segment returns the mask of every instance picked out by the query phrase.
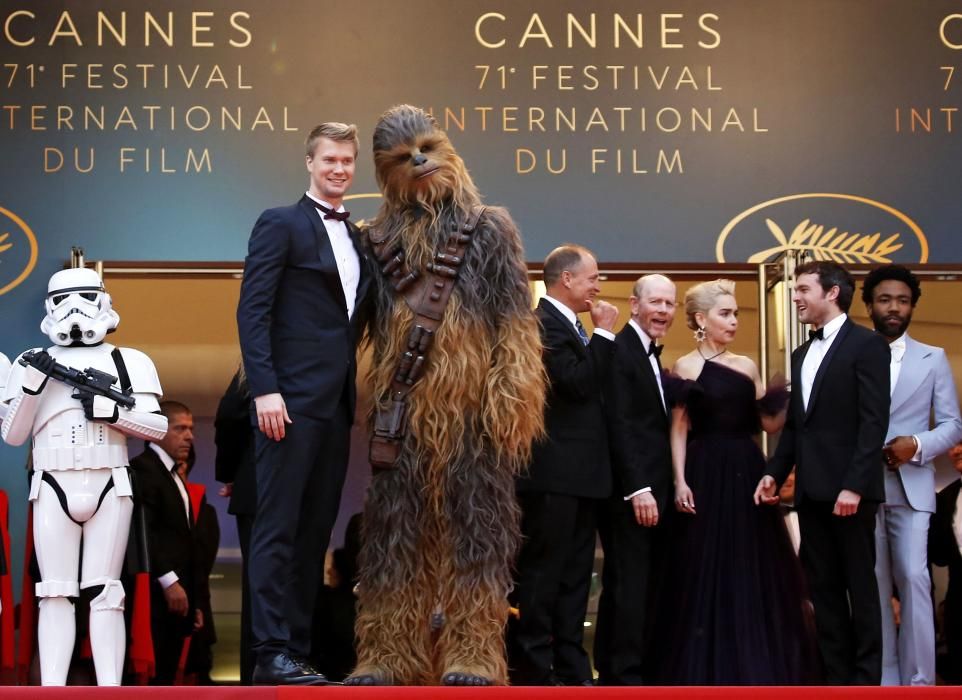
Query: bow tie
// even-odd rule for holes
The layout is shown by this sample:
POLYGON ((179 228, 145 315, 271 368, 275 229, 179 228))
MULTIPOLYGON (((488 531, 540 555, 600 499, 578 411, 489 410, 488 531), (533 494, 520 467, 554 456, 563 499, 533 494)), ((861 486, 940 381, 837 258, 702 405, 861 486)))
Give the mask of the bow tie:
POLYGON ((313 200, 310 202, 317 208, 324 212, 324 219, 333 219, 342 222, 347 221, 351 213, 347 211, 340 212, 336 211, 313 200))
POLYGON ((824 340, 824 328, 819 328, 816 330, 809 330, 809 340, 824 340))
POLYGON ((650 344, 647 355, 649 356, 655 355, 654 356, 659 359, 664 347, 663 345, 656 345, 654 341, 650 344))

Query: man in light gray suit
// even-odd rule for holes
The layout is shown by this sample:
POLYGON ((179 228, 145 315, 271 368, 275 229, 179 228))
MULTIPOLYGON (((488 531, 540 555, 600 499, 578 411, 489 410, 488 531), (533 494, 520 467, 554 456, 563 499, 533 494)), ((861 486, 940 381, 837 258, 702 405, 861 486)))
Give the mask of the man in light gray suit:
POLYGON ((903 266, 889 265, 872 270, 864 281, 862 297, 876 330, 890 342, 892 391, 889 427, 883 454, 888 469, 885 475, 885 503, 878 509, 876 531, 876 570, 883 614, 883 685, 933 685, 935 681, 935 638, 930 579, 927 560, 927 541, 930 517, 936 506, 933 460, 962 439, 962 424, 953 376, 944 349, 915 341, 906 333, 922 289, 916 276, 903 266), (900 624, 897 632, 891 601, 894 593, 900 600, 900 624))

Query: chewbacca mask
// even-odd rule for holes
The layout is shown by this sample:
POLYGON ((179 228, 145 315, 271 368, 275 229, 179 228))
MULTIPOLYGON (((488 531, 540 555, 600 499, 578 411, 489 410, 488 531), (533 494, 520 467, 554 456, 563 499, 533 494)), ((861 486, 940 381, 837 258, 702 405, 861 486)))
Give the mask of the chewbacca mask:
MULTIPOLYGON (((394 469, 375 470, 365 506, 363 547, 359 565, 358 665, 349 684, 505 684, 507 675, 503 630, 507 618, 511 568, 520 541, 519 514, 513 479, 529 458, 532 441, 543 433, 545 382, 537 322, 532 310, 524 255, 518 231, 506 209, 485 206, 467 247, 422 375, 407 396, 405 433, 394 469)), ((436 254, 481 206, 480 196, 455 148, 432 117, 419 108, 401 104, 385 113, 377 123, 373 140, 377 178, 384 200, 367 236, 392 259, 403 260, 405 271, 421 277, 436 254)), ((371 373, 375 400, 382 410, 389 404, 392 380, 414 322, 414 313, 388 273, 376 276, 376 314, 369 331, 373 354, 371 373)))

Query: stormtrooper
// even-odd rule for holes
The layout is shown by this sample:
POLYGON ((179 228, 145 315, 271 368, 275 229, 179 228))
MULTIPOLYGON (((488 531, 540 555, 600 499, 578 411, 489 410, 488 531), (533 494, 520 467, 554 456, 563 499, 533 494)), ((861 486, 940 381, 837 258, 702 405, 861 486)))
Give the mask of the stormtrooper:
POLYGON ((133 503, 128 467, 127 436, 154 441, 166 435, 167 421, 159 412, 160 383, 152 361, 142 352, 102 342, 120 321, 97 273, 86 268, 60 270, 49 279, 42 330, 54 343, 53 347, 25 352, 14 361, 0 400, 6 410, 0 433, 7 444, 20 445, 32 436, 33 475, 29 498, 33 505, 33 533, 41 580, 35 587, 39 602, 38 639, 42 685, 64 685, 75 642, 74 600, 81 596, 90 601, 89 636, 99 686, 120 685, 126 645, 124 610, 125 593, 119 578, 124 560, 133 503))

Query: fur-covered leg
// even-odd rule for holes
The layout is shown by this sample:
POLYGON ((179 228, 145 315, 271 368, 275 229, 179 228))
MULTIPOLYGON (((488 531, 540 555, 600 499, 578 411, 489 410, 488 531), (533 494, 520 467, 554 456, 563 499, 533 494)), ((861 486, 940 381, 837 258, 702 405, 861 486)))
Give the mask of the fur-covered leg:
POLYGON ((511 584, 511 567, 520 539, 520 513, 515 497, 511 470, 494 463, 492 451, 479 447, 462 463, 451 468, 446 486, 449 553, 447 559, 451 574, 443 578, 443 594, 445 621, 439 640, 440 680, 447 685, 507 684, 507 668, 504 639, 504 628, 508 613, 507 594, 511 584))
POLYGON ((363 518, 363 543, 359 564, 359 610, 356 626, 358 645, 358 665, 346 683, 352 685, 395 685, 428 683, 432 664, 430 618, 433 602, 425 599, 425 577, 429 574, 422 549, 422 530, 423 499, 417 484, 420 480, 407 463, 403 462, 397 469, 376 473, 368 493, 363 518))

